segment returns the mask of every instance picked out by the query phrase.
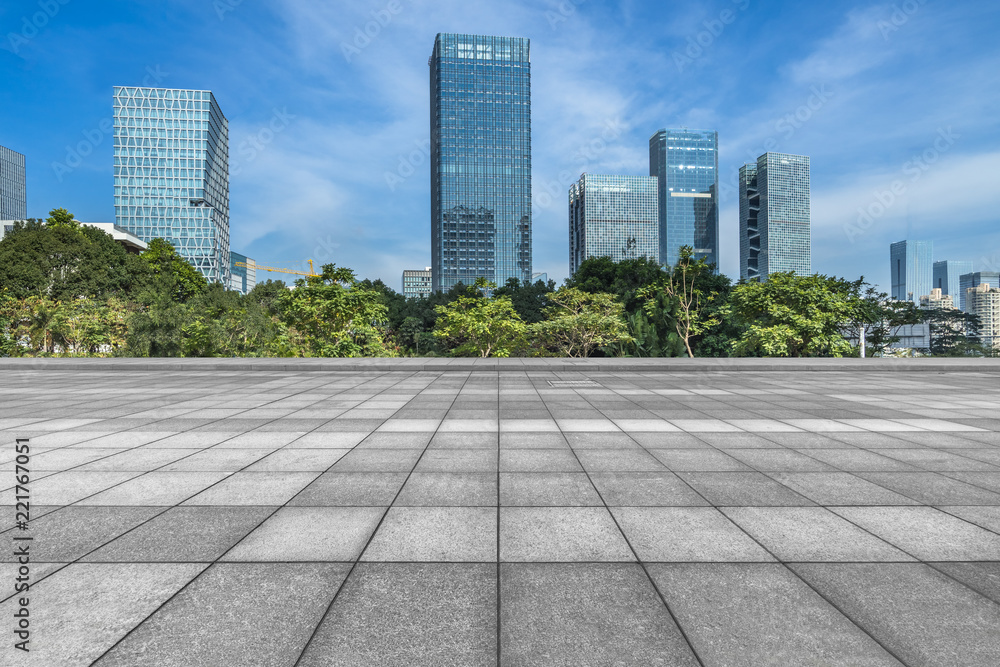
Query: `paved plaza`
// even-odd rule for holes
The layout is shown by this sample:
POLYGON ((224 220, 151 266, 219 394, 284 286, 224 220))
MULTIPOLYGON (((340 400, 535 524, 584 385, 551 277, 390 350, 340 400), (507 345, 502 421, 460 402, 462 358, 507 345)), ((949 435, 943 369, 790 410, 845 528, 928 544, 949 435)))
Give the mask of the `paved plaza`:
POLYGON ((141 367, 10 365, 0 371, 0 452, 4 547, 0 575, 0 664, 54 667, 335 666, 763 666, 1000 666, 1000 375, 998 366, 881 373, 848 363, 819 370, 760 370, 736 364, 709 371, 663 363, 573 366, 556 362, 504 369, 480 365, 356 364, 344 370, 240 369, 225 364, 141 367), (30 535, 30 654, 13 649, 17 608, 15 538, 30 535), (30 438, 30 531, 15 529, 15 438, 30 438))

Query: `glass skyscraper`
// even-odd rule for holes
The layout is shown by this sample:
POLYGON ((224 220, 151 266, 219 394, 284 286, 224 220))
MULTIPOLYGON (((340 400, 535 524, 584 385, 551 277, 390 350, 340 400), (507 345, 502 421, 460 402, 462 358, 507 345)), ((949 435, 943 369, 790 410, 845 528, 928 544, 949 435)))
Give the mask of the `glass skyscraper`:
POLYGON ((991 288, 995 288, 1000 289, 1000 272, 992 271, 981 271, 962 274, 959 279, 959 286, 960 296, 956 304, 963 311, 970 312, 969 303, 967 297, 967 290, 976 288, 983 284, 987 285, 991 288))
POLYGON ((765 280, 770 273, 794 271, 800 275, 811 275, 811 228, 810 157, 768 152, 759 157, 756 164, 746 164, 739 170, 740 203, 740 270, 742 278, 765 280))
POLYGON ((8 148, 0 146, 0 220, 23 220, 27 218, 26 195, 26 179, 25 156, 8 148))
POLYGON ((944 260, 933 262, 932 279, 932 288, 941 289, 943 294, 950 295, 956 308, 961 308, 960 290, 959 283, 961 275, 973 272, 973 263, 969 261, 944 260))
POLYGON ((677 265, 680 247, 686 245, 694 248, 696 258, 704 258, 718 265, 719 212, 718 201, 718 135, 715 131, 672 129, 657 131, 650 139, 650 175, 659 179, 659 261, 670 266, 677 265))
POLYGON ((531 238, 531 167, 530 46, 529 39, 455 34, 438 34, 430 60, 431 138, 431 198, 432 282, 434 291, 446 290, 459 282, 470 284, 482 276, 502 286, 511 277, 527 283, 532 275, 531 238))
POLYGON ((890 244, 891 286, 890 297, 902 301, 911 301, 918 304, 921 296, 929 295, 933 284, 933 241, 912 241, 906 240, 890 244))
POLYGON ((645 257, 657 260, 659 249, 658 180, 654 177, 583 174, 578 182, 569 187, 569 202, 570 274, 574 273, 582 262, 590 257, 609 257, 615 261, 645 257))
POLYGON ((116 224, 147 242, 160 237, 171 242, 182 256, 211 281, 230 284, 228 122, 210 91, 121 87, 114 87, 114 139, 116 224))

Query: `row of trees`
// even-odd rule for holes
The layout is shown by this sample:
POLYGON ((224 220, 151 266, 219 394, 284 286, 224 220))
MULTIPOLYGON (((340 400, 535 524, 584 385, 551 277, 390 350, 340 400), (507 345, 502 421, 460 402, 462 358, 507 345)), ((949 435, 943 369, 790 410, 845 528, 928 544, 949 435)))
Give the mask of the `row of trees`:
POLYGON ((292 290, 282 281, 263 281, 245 296, 208 282, 165 241, 155 239, 141 255, 131 255, 102 231, 77 224, 69 212, 57 208, 47 220, 19 221, 0 243, 0 356, 239 356, 340 357, 419 355, 494 356, 850 356, 859 354, 860 340, 873 356, 893 342, 893 327, 930 320, 935 354, 979 354, 975 319, 956 311, 919 311, 910 304, 893 303, 866 283, 816 275, 773 274, 767 281, 733 283, 686 247, 676 267, 665 270, 647 258, 614 262, 607 258, 590 258, 558 290, 554 282, 523 284, 515 279, 500 287, 482 280, 425 298, 405 298, 379 281, 359 280, 350 269, 327 264, 319 277, 299 279, 292 290))

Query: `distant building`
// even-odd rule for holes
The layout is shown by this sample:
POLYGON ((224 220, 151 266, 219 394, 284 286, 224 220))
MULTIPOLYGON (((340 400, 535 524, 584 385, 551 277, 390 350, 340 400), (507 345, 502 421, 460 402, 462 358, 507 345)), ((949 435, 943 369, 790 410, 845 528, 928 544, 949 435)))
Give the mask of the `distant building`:
POLYGON ((10 149, 0 146, 0 220, 23 220, 27 217, 26 194, 26 179, 25 156, 10 149))
POLYGON ((501 286, 511 277, 527 283, 532 275, 531 238, 531 98, 530 43, 529 39, 459 34, 437 34, 430 62, 431 133, 430 142, 431 198, 432 286, 435 291, 446 291, 459 282, 469 285, 481 276, 501 286))
POLYGON ((694 249, 696 258, 705 258, 712 263, 719 264, 718 248, 719 228, 718 133, 714 131, 678 129, 666 129, 657 131, 650 139, 650 176, 658 178, 659 262, 673 267, 678 261, 680 246, 690 246, 694 249))
POLYGON ((423 270, 404 270, 402 276, 402 285, 403 295, 407 298, 421 298, 430 296, 433 292, 432 285, 432 267, 427 267, 423 270))
POLYGON ((980 339, 982 343, 1000 350, 1000 289, 983 283, 967 290, 966 297, 968 312, 978 316, 980 320, 980 339))
POLYGON ((961 309, 964 295, 960 291, 960 275, 973 272, 973 263, 969 261, 942 260, 933 262, 932 279, 932 288, 942 289, 942 293, 951 296, 956 307, 961 309))
POLYGON ((178 253, 209 280, 230 285, 229 185, 228 123, 211 91, 124 87, 114 87, 114 177, 116 224, 147 242, 160 237, 174 245, 178 253))
POLYGON ((811 255, 810 157, 768 152, 759 157, 756 164, 746 164, 739 170, 740 208, 740 278, 766 280, 771 273, 795 271, 799 276, 812 274, 811 255))
POLYGON ((256 285, 256 269, 253 260, 242 254, 230 251, 230 281, 229 288, 242 294, 247 294, 253 290, 256 285))
POLYGON ((933 243, 929 241, 917 241, 905 240, 890 244, 891 289, 890 296, 895 299, 917 303, 921 296, 930 293, 932 287, 933 267, 933 243))
POLYGON ((950 295, 944 294, 940 288, 934 288, 929 295, 924 295, 920 297, 919 304, 920 308, 927 309, 954 309, 955 307, 953 299, 950 295))
POLYGON ((1000 288, 1000 272, 990 271, 982 271, 980 272, 973 272, 961 275, 959 279, 959 285, 961 296, 959 307, 966 312, 971 312, 968 306, 967 297, 968 290, 976 288, 984 283, 991 288, 1000 288))
MULTIPOLYGON (((93 227, 101 230, 110 235, 113 239, 124 247, 126 251, 132 254, 138 254, 147 249, 147 244, 135 235, 111 223, 88 223, 75 220, 76 223, 85 226, 93 227)), ((11 232, 16 221, 12 220, 0 220, 0 240, 7 234, 11 232)))
POLYGON ((541 280, 544 284, 548 284, 548 276, 546 272, 540 272, 536 273, 533 273, 531 277, 531 285, 541 280))
POLYGON ((569 254, 570 274, 575 273, 583 261, 591 257, 609 257, 615 261, 645 257, 659 263, 659 248, 658 182, 657 177, 623 176, 583 174, 578 182, 569 188, 569 254))

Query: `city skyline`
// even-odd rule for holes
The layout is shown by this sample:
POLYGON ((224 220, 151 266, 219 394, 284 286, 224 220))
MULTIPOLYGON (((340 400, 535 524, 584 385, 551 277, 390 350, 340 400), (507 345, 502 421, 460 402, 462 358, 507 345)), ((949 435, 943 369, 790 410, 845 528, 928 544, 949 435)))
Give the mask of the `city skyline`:
MULTIPOLYGON (((402 269, 428 264, 429 173, 426 67, 428 45, 438 31, 516 35, 533 39, 533 268, 561 281, 567 271, 564 193, 583 171, 637 175, 648 173, 648 137, 660 127, 705 127, 719 130, 721 270, 738 276, 737 167, 768 149, 813 157, 814 271, 851 277, 863 274, 889 291, 883 248, 897 238, 933 238, 941 256, 970 257, 979 271, 1000 265, 995 195, 987 182, 999 163, 995 122, 980 112, 997 94, 951 74, 957 66, 968 73, 993 70, 999 51, 987 38, 999 21, 996 7, 978 3, 949 8, 923 3, 916 12, 895 16, 892 6, 861 3, 807 9, 788 3, 733 3, 725 23, 719 18, 729 3, 691 6, 664 19, 652 4, 589 3, 553 8, 516 3, 500 8, 481 3, 443 3, 418 10, 406 3, 395 14, 380 5, 318 7, 305 3, 209 5, 180 2, 173 8, 178 23, 164 23, 155 9, 109 2, 107 19, 69 3, 26 43, 2 44, 0 78, 6 89, 20 91, 0 113, 0 143, 28 156, 29 217, 43 217, 54 206, 66 206, 80 219, 111 220, 112 147, 107 100, 111 86, 125 84, 212 89, 232 122, 233 246, 271 265, 296 266, 308 258, 351 266, 363 277, 395 278, 402 269), (80 55, 72 34, 81 29, 116 47, 80 55), (782 49, 759 48, 769 35, 782 35, 782 49), (763 66, 773 75, 749 77, 763 66), (741 56, 753 45, 754 59, 741 56)), ((33 3, 12 2, 0 14, 14 26, 38 9, 33 3)))

